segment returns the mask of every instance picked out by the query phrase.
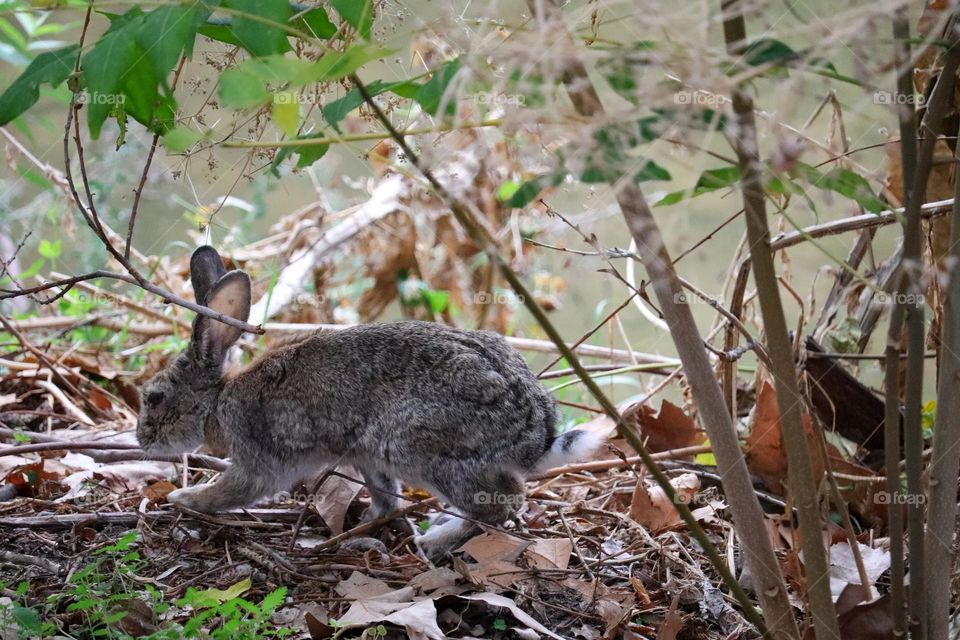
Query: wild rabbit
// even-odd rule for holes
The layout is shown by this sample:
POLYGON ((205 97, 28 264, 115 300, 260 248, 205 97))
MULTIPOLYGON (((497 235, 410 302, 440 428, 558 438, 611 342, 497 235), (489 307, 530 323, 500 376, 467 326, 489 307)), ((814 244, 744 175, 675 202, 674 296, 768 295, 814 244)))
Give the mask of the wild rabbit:
MULTIPOLYGON (((359 326, 339 331, 318 332, 264 354, 236 376, 224 376, 223 365, 227 349, 240 337, 241 330, 199 314, 194 321, 191 343, 169 366, 146 383, 136 437, 147 453, 186 453, 203 444, 230 456, 233 465, 214 483, 175 490, 167 500, 204 513, 245 506, 337 464, 350 464, 362 472, 373 500, 365 518, 375 519, 396 511, 400 480, 429 489, 467 518, 449 517, 436 521, 418 540, 419 548, 434 562, 478 531, 477 523, 501 524, 524 499, 524 474, 584 458, 600 444, 592 433, 575 430, 556 435, 557 403, 531 372, 521 356, 500 336, 491 332, 461 330, 435 323, 411 321, 359 326)), ((190 269, 196 302, 246 322, 251 308, 250 278, 242 270, 226 271, 216 250, 205 245, 192 254, 190 269)))

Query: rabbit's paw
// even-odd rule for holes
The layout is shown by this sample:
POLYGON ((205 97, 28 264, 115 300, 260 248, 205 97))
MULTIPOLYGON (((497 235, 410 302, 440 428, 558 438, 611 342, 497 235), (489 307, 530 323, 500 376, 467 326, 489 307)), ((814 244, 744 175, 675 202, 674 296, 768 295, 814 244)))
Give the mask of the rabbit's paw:
POLYGON ((166 497, 167 502, 176 505, 200 512, 207 512, 211 511, 208 505, 208 501, 204 498, 204 494, 207 493, 206 488, 202 486, 193 486, 172 491, 166 497))
POLYGON ((367 509, 365 509, 360 518, 360 522, 363 523, 379 520, 393 513, 393 509, 384 509, 375 504, 371 504, 367 509))
POLYGON ((438 524, 433 523, 424 534, 415 539, 417 546, 423 555, 434 564, 444 561, 450 557, 451 552, 475 533, 479 533, 479 528, 465 520, 455 515, 449 515, 438 524))
POLYGON ((443 541, 436 538, 430 538, 426 535, 422 535, 416 539, 415 543, 421 554, 427 558, 431 564, 437 565, 442 563, 451 557, 449 545, 443 541))

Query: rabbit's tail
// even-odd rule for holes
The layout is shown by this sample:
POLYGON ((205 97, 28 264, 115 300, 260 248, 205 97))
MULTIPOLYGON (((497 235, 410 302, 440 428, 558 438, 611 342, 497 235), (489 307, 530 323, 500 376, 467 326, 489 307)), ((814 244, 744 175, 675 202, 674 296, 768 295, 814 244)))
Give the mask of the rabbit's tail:
POLYGON ((557 436, 553 441, 550 447, 538 461, 535 468, 535 472, 542 472, 548 469, 583 460, 590 457, 593 452, 601 446, 602 439, 590 431, 574 429, 557 436))

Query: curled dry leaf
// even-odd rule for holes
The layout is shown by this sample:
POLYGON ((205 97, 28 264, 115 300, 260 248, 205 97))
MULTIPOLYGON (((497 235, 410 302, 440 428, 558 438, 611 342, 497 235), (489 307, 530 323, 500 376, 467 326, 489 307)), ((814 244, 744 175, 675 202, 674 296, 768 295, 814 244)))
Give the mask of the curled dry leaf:
MULTIPOLYGON (((850 585, 860 585, 860 576, 851 546, 847 540, 830 546, 830 569, 831 591, 835 601, 839 598, 842 592, 850 585)), ((883 573, 889 569, 891 562, 890 552, 880 549, 876 549, 858 542, 859 552, 870 584, 866 585, 871 590, 874 597, 878 595, 873 585, 883 573)))
MULTIPOLYGON (((776 393, 773 386, 768 381, 764 381, 758 393, 752 428, 746 443, 746 459, 750 471, 762 480, 767 490, 777 495, 785 495, 787 490, 787 461, 782 436, 776 393)), ((871 508, 872 484, 865 482, 841 483, 840 491, 856 513, 866 514, 871 508)), ((830 467, 834 471, 867 477, 876 476, 871 470, 850 461, 833 445, 826 443, 830 467)), ((808 413, 804 413, 804 422, 807 444, 811 452, 815 477, 819 480, 825 474, 825 465, 814 429, 813 421, 808 413)))
MULTIPOLYGON (((343 532, 343 527, 346 514, 349 507, 363 487, 361 483, 351 481, 338 475, 328 477, 317 491, 315 496, 308 496, 308 500, 312 503, 331 531, 331 535, 337 535, 343 532)), ((344 470, 345 475, 355 476, 350 469, 344 470)))
POLYGON ((172 483, 166 480, 162 480, 146 486, 143 490, 143 494, 151 503, 156 504, 166 499, 167 495, 176 489, 176 486, 172 483))
MULTIPOLYGON (((630 508, 630 517, 635 521, 648 527, 655 532, 673 528, 683 523, 673 503, 660 486, 647 486, 642 479, 637 482, 633 495, 630 508)), ((670 480, 679 500, 689 504, 700 488, 700 480, 696 474, 686 473, 670 480)))
POLYGON ((704 432, 699 429, 694 420, 679 407, 664 399, 658 413, 649 404, 635 404, 628 407, 622 412, 624 420, 637 425, 642 439, 646 442, 648 450, 653 453, 703 444, 706 439, 704 432))

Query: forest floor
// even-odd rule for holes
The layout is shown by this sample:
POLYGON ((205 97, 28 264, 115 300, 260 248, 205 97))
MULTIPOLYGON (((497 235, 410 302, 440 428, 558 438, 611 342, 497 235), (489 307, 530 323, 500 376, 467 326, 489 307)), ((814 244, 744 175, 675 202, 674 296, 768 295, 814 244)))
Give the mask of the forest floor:
MULTIPOLYGON (((68 379, 37 375, 35 367, 21 366, 0 378, 0 470, 5 481, 0 487, 0 574, 6 611, 35 611, 37 620, 80 637, 100 629, 105 635, 144 637, 204 617, 197 625, 212 629, 236 619, 265 635, 289 628, 298 637, 527 637, 598 638, 747 637, 752 627, 720 587, 716 573, 683 530, 671 505, 641 480, 648 501, 638 507, 638 469, 613 440, 601 460, 550 471, 528 483, 528 498, 513 521, 471 539, 445 566, 431 566, 418 552, 413 539, 437 504, 417 489, 405 492, 404 506, 395 521, 359 524, 368 496, 349 468, 327 476, 318 490, 305 486, 284 502, 215 516, 186 512, 164 502, 175 478, 200 483, 228 463, 209 456, 191 456, 188 469, 170 460, 146 460, 136 445, 130 411, 124 408, 123 386, 103 385, 103 391, 80 397, 68 379), (236 597, 253 606, 236 614, 236 597)), ((723 500, 711 469, 694 463, 692 455, 706 446, 674 448, 658 455, 676 481, 695 501, 695 514, 734 567, 740 556, 723 500)), ((72 378, 84 365, 70 366, 69 357, 57 364, 72 378)), ((0 616, 8 632, 20 617, 0 616)), ((777 498, 767 497, 769 507, 784 506, 777 498)))

